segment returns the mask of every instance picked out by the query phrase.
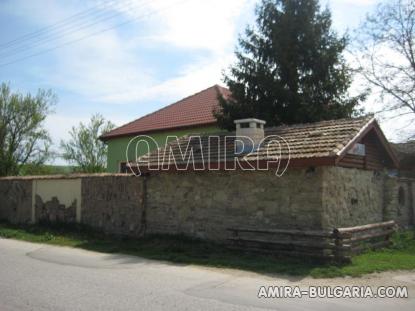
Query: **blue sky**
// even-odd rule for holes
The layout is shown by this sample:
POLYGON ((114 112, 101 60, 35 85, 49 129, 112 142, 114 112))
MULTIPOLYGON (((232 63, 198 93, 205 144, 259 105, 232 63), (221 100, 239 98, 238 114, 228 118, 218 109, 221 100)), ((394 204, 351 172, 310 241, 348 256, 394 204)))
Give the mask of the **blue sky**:
MULTIPOLYGON (((121 125, 172 102, 217 83, 221 83, 222 71, 230 65, 234 58, 233 53, 238 34, 242 32, 246 25, 253 23, 253 11, 256 1, 248 0, 125 0, 121 1, 37 0, 0 0, 0 81, 10 82, 12 88, 24 92, 34 92, 39 88, 52 89, 58 96, 59 100, 46 124, 56 145, 63 139, 67 139, 69 129, 80 122, 87 122, 91 115, 98 112, 117 125, 121 125), (70 20, 74 24, 65 24, 44 38, 36 37, 31 41, 24 41, 21 36, 52 25, 80 12, 85 12, 70 20), (18 45, 1 45, 17 38, 18 45), (111 28, 123 23, 121 27, 111 28), (91 35, 104 30, 98 35, 91 35), (50 49, 49 53, 41 53, 50 49)), ((340 33, 356 27, 368 12, 374 9, 375 0, 331 0, 322 2, 323 6, 328 4, 332 11, 334 26, 340 33)))

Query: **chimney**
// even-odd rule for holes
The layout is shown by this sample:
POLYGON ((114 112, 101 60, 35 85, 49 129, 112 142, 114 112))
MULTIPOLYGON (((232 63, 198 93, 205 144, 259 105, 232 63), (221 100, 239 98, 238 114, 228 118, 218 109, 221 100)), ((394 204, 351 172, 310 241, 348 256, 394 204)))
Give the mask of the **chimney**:
POLYGON ((248 118, 244 119, 241 119, 233 121, 236 125, 236 136, 238 139, 236 142, 236 153, 246 152, 250 152, 255 150, 264 137, 264 129, 265 121, 253 118, 248 118), (252 147, 252 140, 254 144, 252 147))

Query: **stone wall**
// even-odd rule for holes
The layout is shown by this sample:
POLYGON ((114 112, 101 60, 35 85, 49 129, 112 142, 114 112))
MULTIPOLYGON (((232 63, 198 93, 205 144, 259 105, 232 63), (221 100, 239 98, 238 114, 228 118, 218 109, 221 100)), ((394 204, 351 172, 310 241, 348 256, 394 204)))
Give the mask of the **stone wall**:
POLYGON ((400 226, 404 227, 414 224, 414 203, 413 196, 415 189, 415 183, 410 179, 405 179, 388 176, 387 174, 375 171, 337 167, 325 167, 323 175, 323 227, 328 228, 353 226, 390 220, 395 220, 400 226), (404 198, 399 199, 399 195, 400 187, 404 198))
POLYGON ((81 223, 97 228, 105 232, 126 235, 138 236, 143 228, 142 224, 143 204, 143 179, 133 176, 107 176, 103 177, 91 176, 82 179, 82 210, 81 223))
POLYGON ((384 211, 386 220, 390 220, 392 219, 402 226, 413 225, 415 221, 414 212, 414 205, 415 183, 413 179, 405 178, 390 178, 386 181, 385 188, 385 209, 384 211))
POLYGON ((13 223, 27 223, 31 221, 32 215, 32 181, 28 180, 0 179, 0 220, 7 220, 13 223))
POLYGON ((228 234, 225 228, 234 227, 265 228, 318 229, 322 228, 321 217, 321 202, 322 169, 317 169, 313 171, 301 170, 289 170, 281 177, 276 177, 273 172, 255 171, 222 171, 163 173, 149 177, 148 183, 147 226, 149 232, 158 233, 182 233, 209 239, 225 239, 228 234))
POLYGON ((322 193, 323 199, 323 227, 328 228, 356 226, 383 221, 383 210, 384 200, 383 195, 385 178, 384 174, 374 171, 350 168, 334 167, 325 167, 323 171, 323 189, 322 193))
POLYGON ((405 225, 409 224, 414 200, 408 195, 414 191, 414 184, 371 171, 338 167, 318 167, 305 169, 290 169, 281 177, 276 177, 273 172, 253 171, 170 172, 154 173, 147 177, 111 174, 33 178, 0 178, 0 218, 16 223, 36 222, 42 220, 54 222, 78 222, 109 233, 136 236, 146 233, 184 234, 208 239, 223 240, 230 236, 227 228, 287 229, 329 230, 335 227, 353 226, 394 219, 405 225), (399 206, 398 186, 405 186, 408 194, 405 202, 399 206))
POLYGON ((15 223, 57 222, 72 223, 82 223, 108 233, 127 235, 138 235, 142 229, 143 179, 131 176, 116 174, 112 175, 108 174, 98 175, 86 175, 2 178, 0 180, 0 218, 15 223))

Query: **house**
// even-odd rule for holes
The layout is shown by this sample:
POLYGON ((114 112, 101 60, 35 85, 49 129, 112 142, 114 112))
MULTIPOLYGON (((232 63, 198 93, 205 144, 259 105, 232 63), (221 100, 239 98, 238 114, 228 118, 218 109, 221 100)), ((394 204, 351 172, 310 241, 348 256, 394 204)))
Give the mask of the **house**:
MULTIPOLYGON (((108 172, 117 173, 125 170, 123 165, 126 161, 126 150, 129 142, 138 135, 147 135, 154 139, 158 145, 163 145, 168 136, 176 136, 180 137, 189 133, 202 133, 217 132, 218 128, 216 124, 216 120, 213 115, 213 111, 219 106, 218 95, 228 97, 230 93, 229 90, 218 85, 215 85, 197 93, 140 118, 117 128, 105 134, 101 138, 108 146, 108 153, 107 168, 108 172)), ((148 152, 145 145, 141 145, 137 153, 138 156, 148 152)), ((130 158, 136 155, 131 149, 130 158)), ((149 144, 150 151, 156 146, 149 144)))
POLYGON ((159 164, 170 165, 174 168, 174 164, 187 165, 188 158, 184 159, 180 153, 192 147, 196 150, 193 154, 196 163, 203 163, 207 166, 213 163, 219 167, 228 162, 234 162, 237 157, 239 162, 255 162, 258 158, 262 161, 270 160, 274 157, 279 157, 285 164, 289 159, 288 167, 293 168, 299 167, 336 166, 377 171, 381 171, 385 169, 396 169, 398 165, 398 159, 384 135, 375 118, 370 116, 358 118, 324 121, 313 123, 263 128, 265 122, 257 119, 236 120, 237 129, 234 133, 226 132, 205 134, 198 140, 198 134, 185 135, 177 140, 171 142, 162 148, 142 156, 138 159, 142 169, 150 169, 159 164), (263 132, 259 134, 264 139, 261 147, 248 154, 235 152, 235 144, 239 137, 258 135, 258 131, 263 132), (175 158, 163 156, 169 153, 170 149, 175 153, 175 158), (266 153, 265 146, 271 143, 271 149, 266 153), (211 145, 206 145, 213 141, 211 145), (164 158, 164 162, 159 160, 164 158))
MULTIPOLYGON (((110 234, 138 237, 147 234, 181 234, 225 243, 230 242, 267 245, 270 241, 283 243, 288 249, 304 257, 312 245, 320 244, 338 228, 364 225, 394 220, 403 227, 414 223, 414 202, 415 184, 413 179, 396 176, 397 158, 375 119, 371 117, 363 117, 275 127, 264 127, 264 121, 253 119, 236 120, 236 132, 214 133, 183 136, 139 157, 135 163, 129 162, 128 166, 137 173, 141 173, 140 177, 129 174, 108 174, 16 177, 0 178, 0 218, 16 223, 57 222, 77 222, 110 234), (268 235, 277 232, 277 237, 268 235)), ((317 255, 325 255, 326 248, 320 253, 320 247, 317 255)))
POLYGON ((252 119, 237 121, 237 132, 201 136, 185 136, 139 158, 136 164, 129 163, 133 170, 149 177, 148 208, 159 217, 164 217, 163 226, 154 228, 158 232, 175 228, 180 232, 191 234, 190 229, 211 238, 219 238, 224 235, 225 228, 235 226, 239 227, 326 230, 337 227, 353 226, 393 219, 404 226, 414 223, 414 205, 410 199, 414 189, 388 173, 397 169, 398 160, 377 122, 372 116, 353 119, 344 119, 297 125, 262 128, 263 121, 252 119), (253 148, 249 152, 235 153, 235 145, 242 133, 249 136, 249 129, 256 135, 262 130, 263 144, 253 148), (279 137, 274 142, 268 137, 279 137), (402 200, 402 195, 408 199, 402 200))

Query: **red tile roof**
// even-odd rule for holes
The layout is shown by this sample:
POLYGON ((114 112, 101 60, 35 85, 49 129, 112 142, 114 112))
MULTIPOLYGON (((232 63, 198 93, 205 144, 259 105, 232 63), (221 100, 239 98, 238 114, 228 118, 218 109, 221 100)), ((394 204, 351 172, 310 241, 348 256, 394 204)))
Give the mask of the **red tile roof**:
POLYGON ((107 133, 101 137, 104 141, 115 137, 135 135, 135 134, 179 128, 192 127, 203 125, 215 124, 216 120, 213 115, 213 110, 219 106, 218 95, 220 94, 227 98, 231 92, 227 89, 218 85, 213 86, 165 107, 115 129, 107 133))

